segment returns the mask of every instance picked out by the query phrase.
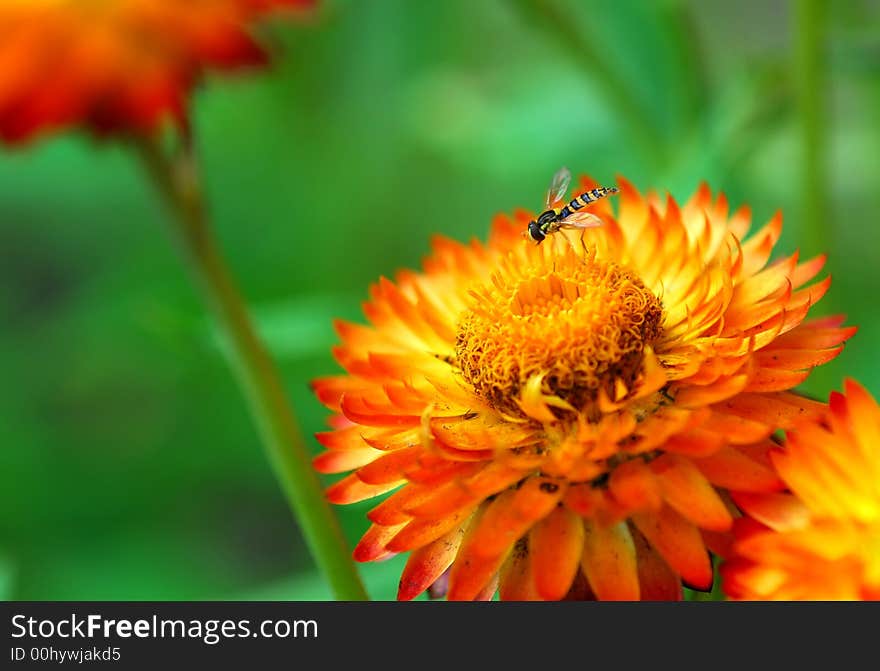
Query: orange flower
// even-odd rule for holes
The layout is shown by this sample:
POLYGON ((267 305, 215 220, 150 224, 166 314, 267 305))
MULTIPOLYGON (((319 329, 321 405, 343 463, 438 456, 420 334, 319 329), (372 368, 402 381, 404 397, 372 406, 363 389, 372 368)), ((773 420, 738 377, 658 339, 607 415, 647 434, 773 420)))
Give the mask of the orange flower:
POLYGON ((96 0, 8 0, 0 6, 0 137, 9 142, 22 141, 45 129, 84 124, 101 133, 127 130, 148 131, 166 116, 185 123, 187 95, 207 67, 227 68, 264 62, 264 53, 247 33, 248 25, 262 14, 281 7, 305 8, 314 4, 314 0, 96 0))
MULTIPOLYGON (((410 551, 398 596, 408 600, 420 594, 448 570, 449 599, 488 598, 499 588, 501 599, 561 598, 642 599, 680 598, 682 584, 708 588, 714 577, 707 547, 720 547, 733 522, 725 489, 762 493, 782 487, 767 458, 771 431, 823 406, 786 391, 806 378, 811 368, 836 356, 851 333, 837 318, 803 322, 809 308, 827 291, 828 279, 803 288, 822 269, 823 257, 799 263, 796 255, 766 266, 782 225, 779 215, 744 243, 751 216, 745 207, 729 217, 727 202, 703 186, 682 209, 670 198, 644 197, 621 179, 619 216, 605 199, 592 208, 605 224, 577 233, 561 230, 537 246, 521 237, 531 216, 526 212, 496 218, 488 245, 436 239, 423 273, 401 272, 395 282, 381 279, 364 309, 372 325, 336 324, 343 342, 334 355, 349 374, 315 381, 318 398, 336 413, 332 431, 317 436, 327 451, 316 458, 316 469, 329 474, 355 470, 327 491, 333 503, 351 503, 394 492, 367 514, 373 524, 355 549, 356 560, 368 561, 410 551)), ((596 185, 583 178, 582 191, 596 185)))
POLYGON ((735 499, 747 516, 736 521, 734 558, 722 566, 725 592, 733 598, 752 600, 880 600, 880 408, 867 391, 854 381, 848 380, 845 385, 846 396, 833 391, 826 416, 803 422, 788 434, 784 451, 773 451, 771 458, 790 493, 737 495, 735 499))

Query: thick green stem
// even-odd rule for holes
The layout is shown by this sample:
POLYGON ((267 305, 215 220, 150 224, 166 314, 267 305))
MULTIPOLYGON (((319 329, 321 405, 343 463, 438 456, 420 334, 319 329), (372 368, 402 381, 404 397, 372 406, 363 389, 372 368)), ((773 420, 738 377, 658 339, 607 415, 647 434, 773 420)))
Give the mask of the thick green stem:
POLYGON ((829 98, 826 67, 824 30, 826 21, 826 0, 797 0, 795 11, 795 55, 794 62, 798 115, 802 152, 800 172, 800 195, 803 250, 810 256, 825 250, 828 242, 826 238, 829 211, 827 199, 827 148, 828 116, 826 102, 829 98))
POLYGON ((295 420, 287 401, 279 373, 253 326, 239 291, 217 245, 206 215, 194 154, 187 145, 172 158, 154 141, 144 140, 137 143, 141 158, 171 208, 176 232, 185 249, 186 255, 208 305, 224 337, 228 338, 234 369, 257 425, 272 466, 299 524, 311 553, 328 580, 337 600, 364 600, 368 598, 351 558, 351 553, 337 518, 326 500, 295 420))

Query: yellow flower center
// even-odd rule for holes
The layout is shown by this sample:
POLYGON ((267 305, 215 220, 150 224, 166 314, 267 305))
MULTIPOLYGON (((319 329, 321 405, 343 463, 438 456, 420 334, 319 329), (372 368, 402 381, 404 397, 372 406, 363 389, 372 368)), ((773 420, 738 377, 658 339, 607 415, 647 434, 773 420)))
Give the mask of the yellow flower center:
POLYGON ((662 304, 635 274, 613 262, 596 258, 595 253, 579 254, 570 249, 555 256, 542 255, 532 267, 517 268, 517 259, 510 257, 488 284, 473 293, 475 300, 459 321, 456 345, 457 363, 466 381, 472 385, 476 393, 500 411, 522 415, 516 401, 527 382, 535 376, 543 376, 542 393, 558 396, 580 411, 596 399, 601 388, 613 399, 618 380, 630 390, 640 370, 645 347, 657 340, 661 332, 662 304))

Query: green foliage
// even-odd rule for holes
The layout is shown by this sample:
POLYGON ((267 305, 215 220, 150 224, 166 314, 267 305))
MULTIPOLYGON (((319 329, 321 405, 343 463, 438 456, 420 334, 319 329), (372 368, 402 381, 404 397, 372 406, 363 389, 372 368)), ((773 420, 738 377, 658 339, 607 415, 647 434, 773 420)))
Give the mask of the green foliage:
MULTIPOLYGON (((371 281, 419 265, 435 232, 459 239, 484 238, 494 212, 538 206, 551 174, 563 164, 607 182, 622 173, 640 188, 668 189, 682 200, 704 179, 738 205, 749 202, 759 225, 779 207, 787 214, 780 252, 803 245, 804 198, 797 175, 801 152, 789 36, 793 20, 779 3, 530 1, 366 2, 328 1, 314 25, 272 25, 267 32, 277 49, 276 67, 269 72, 208 80, 196 99, 196 127, 208 194, 219 237, 281 368, 306 435, 323 430, 327 413, 309 392, 308 380, 339 371, 331 356, 333 317, 357 319, 371 281)), ((120 147, 71 134, 0 155, 0 413, 0 597, 22 599, 328 599, 277 487, 223 355, 165 227, 165 214, 131 158, 120 147)), ((843 312, 861 329, 840 358, 815 372, 803 389, 821 398, 853 374, 878 395, 880 319, 871 298, 879 293, 880 181, 880 90, 872 41, 880 22, 870 3, 853 2, 827 18, 827 185, 828 218, 805 254, 827 250, 834 284, 815 315, 843 312)), ((372 597, 393 599, 403 556, 361 568, 372 597)), ((338 509, 352 546, 366 527, 366 503, 338 509)))

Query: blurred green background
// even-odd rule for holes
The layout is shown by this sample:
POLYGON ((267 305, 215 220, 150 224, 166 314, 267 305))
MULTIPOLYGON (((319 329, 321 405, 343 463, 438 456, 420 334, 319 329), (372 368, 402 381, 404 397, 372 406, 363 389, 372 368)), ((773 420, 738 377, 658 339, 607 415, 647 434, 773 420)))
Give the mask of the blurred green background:
MULTIPOLYGON (((861 330, 836 361, 815 373, 803 390, 823 398, 850 373, 880 395, 879 318, 876 295, 880 294, 880 77, 880 13, 877 2, 843 2, 811 21, 809 3, 747 1, 580 2, 573 0, 450 0, 434 3, 401 0, 325 1, 315 21, 307 25, 273 24, 265 30, 277 57, 272 71, 208 80, 195 99, 196 124, 208 195, 221 242, 277 360, 307 436, 324 429, 327 413, 308 391, 308 380, 338 371, 330 355, 333 317, 358 319, 369 283, 402 267, 418 267, 435 231, 459 239, 484 236, 494 212, 539 206, 550 177, 562 164, 609 182, 621 173, 642 189, 657 187, 685 199, 703 178, 737 204, 751 203, 758 224, 782 208, 786 227, 776 252, 830 253, 831 291, 813 314, 845 313, 861 330)), ((166 216, 134 160, 121 147, 70 134, 0 154, 0 437, 0 597, 7 599, 326 599, 331 593, 318 577, 271 472, 223 355, 165 225, 166 216)), ((393 598, 403 557, 360 567, 373 598, 393 598)), ((352 546, 366 527, 366 504, 338 509, 352 546)))

